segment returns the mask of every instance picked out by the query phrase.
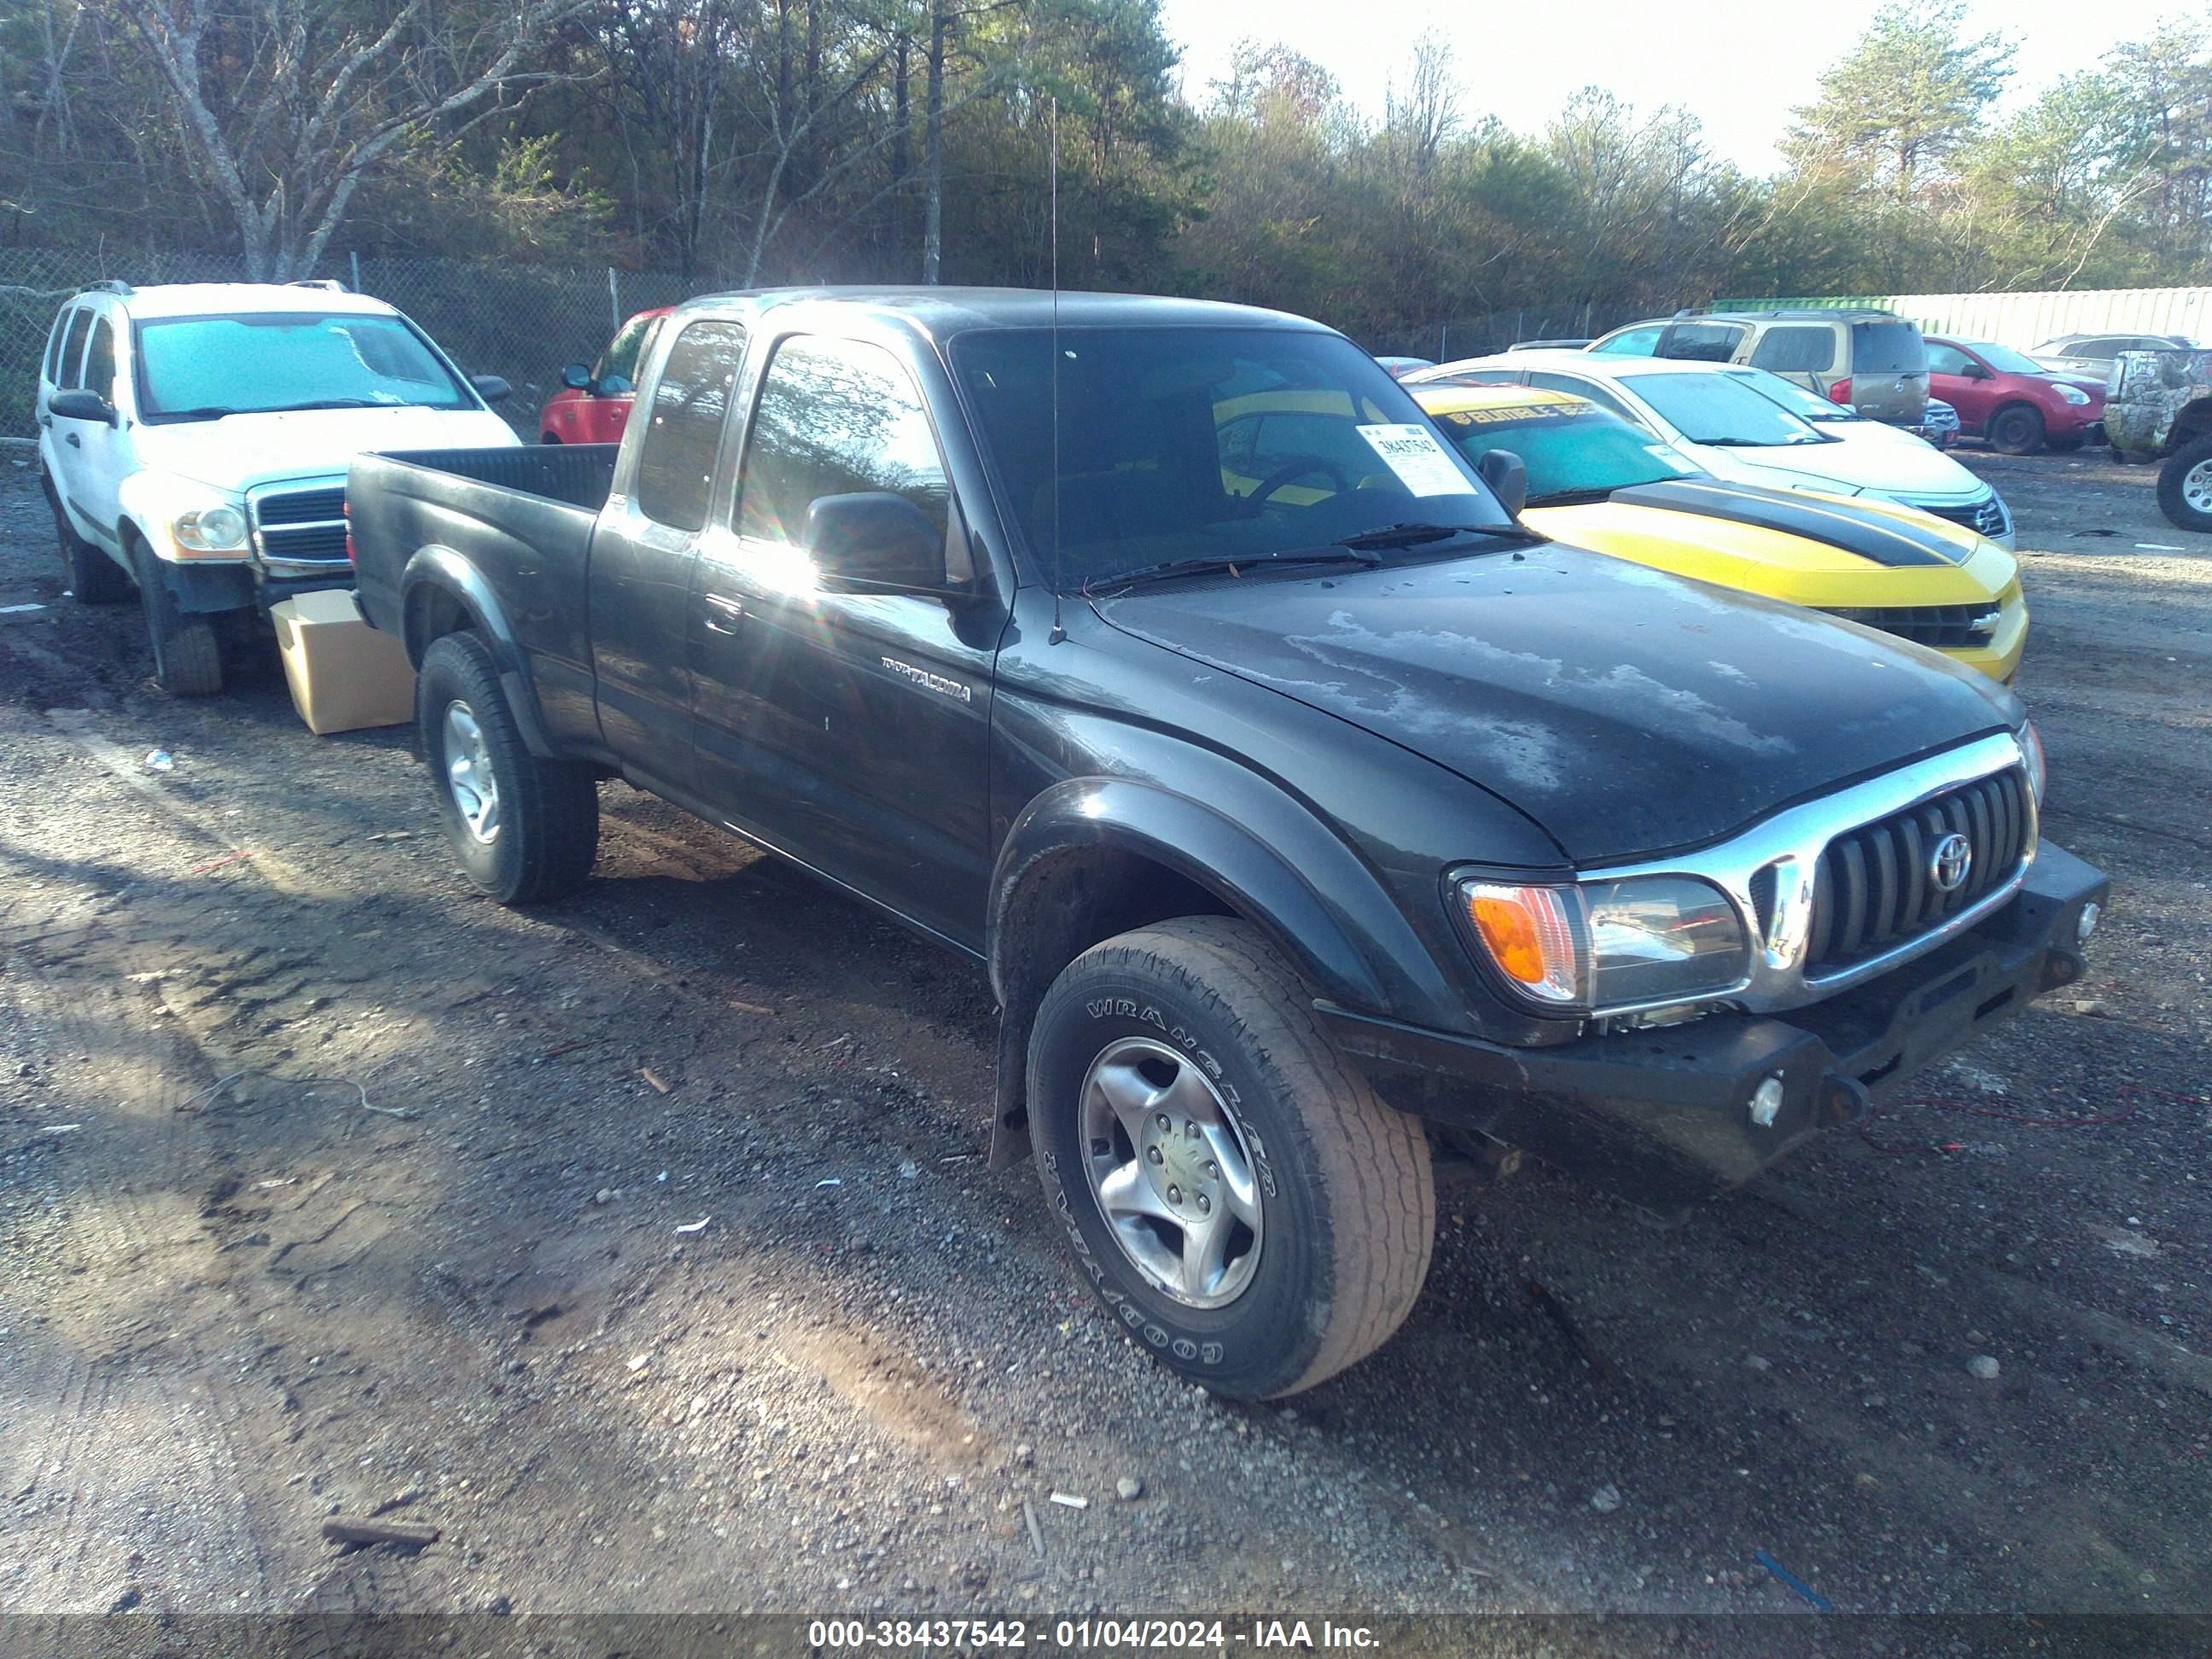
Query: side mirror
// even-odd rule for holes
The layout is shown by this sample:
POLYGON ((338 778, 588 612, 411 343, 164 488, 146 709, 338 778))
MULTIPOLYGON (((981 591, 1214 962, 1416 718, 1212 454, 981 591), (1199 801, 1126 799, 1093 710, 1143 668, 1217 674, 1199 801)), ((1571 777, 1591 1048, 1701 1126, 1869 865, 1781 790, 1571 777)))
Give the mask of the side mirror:
POLYGON ((49 414, 55 418, 99 423, 112 427, 117 423, 117 411, 112 404, 94 392, 84 388, 56 392, 50 397, 47 407, 49 414))
POLYGON ((573 362, 564 368, 561 374, 561 384, 568 389, 591 392, 594 388, 590 368, 583 363, 573 362))
POLYGON ((1510 515, 1517 519, 1524 507, 1527 496, 1527 470, 1524 461, 1516 453, 1504 449, 1492 449, 1481 454, 1475 469, 1510 515))
POLYGON ((502 377, 493 374, 481 374, 470 376, 470 384, 486 403, 498 403, 511 397, 513 389, 509 382, 502 377))
POLYGON ((906 498, 890 492, 860 492, 817 498, 809 507, 802 540, 813 556, 818 576, 841 584, 852 582, 909 590, 942 591, 947 584, 944 536, 925 514, 906 498))

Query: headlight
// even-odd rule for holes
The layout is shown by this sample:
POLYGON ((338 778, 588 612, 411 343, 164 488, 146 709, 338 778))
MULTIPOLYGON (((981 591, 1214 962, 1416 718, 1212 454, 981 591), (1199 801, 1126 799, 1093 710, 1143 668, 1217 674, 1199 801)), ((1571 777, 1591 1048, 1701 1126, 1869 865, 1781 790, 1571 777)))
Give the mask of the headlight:
POLYGON ((173 536, 181 550, 199 552, 228 552, 243 549, 246 538, 246 518, 238 509, 227 504, 191 510, 180 514, 173 520, 173 536))
POLYGON ((1531 1001, 1565 1012, 1598 1013, 1626 1007, 1671 1004, 1727 993, 1741 984, 1748 970, 1748 945, 1738 912, 1718 889, 1702 880, 1680 876, 1655 876, 1560 886, 1511 884, 1469 878, 1457 888, 1467 925, 1487 959, 1517 992, 1531 1001))
POLYGON ((2025 766, 2033 798, 2039 810, 2045 799, 2047 781, 2047 763, 2042 741, 2031 720, 2023 726, 2019 736, 2025 766))
POLYGON ((2081 389, 2073 385, 2062 383, 2058 385, 2058 392, 2063 399, 2070 404, 2085 405, 2090 401, 2088 395, 2081 389))

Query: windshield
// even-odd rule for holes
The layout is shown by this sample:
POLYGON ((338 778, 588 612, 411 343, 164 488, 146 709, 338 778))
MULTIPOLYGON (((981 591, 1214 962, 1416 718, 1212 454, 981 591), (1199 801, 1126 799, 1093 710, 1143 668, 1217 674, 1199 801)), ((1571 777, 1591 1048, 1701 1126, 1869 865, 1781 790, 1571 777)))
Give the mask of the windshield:
POLYGON ((1732 371, 1730 375, 1805 421, 1823 424, 1861 421, 1866 418, 1791 381, 1763 370, 1732 371))
POLYGON ((142 416, 149 421, 215 418, 224 414, 333 407, 422 406, 447 409, 475 408, 476 401, 410 325, 392 315, 274 313, 143 321, 137 326, 137 381, 142 416))
MULTIPOLYGON (((1408 393, 1367 355, 1340 337, 1304 330, 1158 327, 1065 330, 1059 334, 1059 575, 1066 588, 1188 561, 1252 562, 1322 549, 1408 524, 1512 531, 1513 524, 1464 461, 1442 442, 1408 393)), ((1054 563, 1051 334, 1042 330, 986 330, 959 337, 951 360, 999 484, 1031 553, 1048 572, 1054 563)))
POLYGON ((1904 321, 1854 323, 1852 326, 1852 372, 1855 376, 1876 374, 1917 374, 1927 371, 1924 342, 1917 325, 1904 321))
POLYGON ((1528 505, 1605 495, 1616 489, 1701 474, 1684 457, 1589 403, 1572 402, 1526 404, 1436 415, 1437 425, 1471 463, 1492 450, 1508 450, 1520 457, 1527 469, 1528 505))
POLYGON ((1711 372, 1623 376, 1620 380, 1691 441, 1726 446, 1786 447, 1821 442, 1823 436, 1802 420, 1744 383, 1744 378, 1729 373, 1711 372))
POLYGON ((1985 342, 1967 342, 1967 346, 1980 357, 1988 367, 1999 373, 2039 375, 2047 375, 2048 370, 2025 355, 2008 347, 1985 342))

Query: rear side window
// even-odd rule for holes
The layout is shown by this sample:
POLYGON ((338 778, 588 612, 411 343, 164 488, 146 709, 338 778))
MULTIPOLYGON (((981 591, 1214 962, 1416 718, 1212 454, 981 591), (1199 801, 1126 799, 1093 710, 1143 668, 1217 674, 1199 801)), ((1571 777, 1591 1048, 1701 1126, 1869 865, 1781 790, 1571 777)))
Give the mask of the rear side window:
POLYGON ((949 484, 921 394, 908 371, 890 351, 873 343, 823 337, 794 337, 781 343, 768 370, 749 434, 741 483, 740 535, 791 546, 803 542, 810 506, 823 496, 887 491, 902 495, 922 511, 942 537, 948 525, 949 484))
POLYGON ((1925 373, 1928 365, 1923 337, 1917 327, 1909 322, 1857 322, 1851 325, 1852 344, 1851 371, 1853 374, 1925 373))
POLYGON ((744 354, 745 331, 740 325, 726 320, 704 319, 689 324, 678 337, 654 389, 650 416, 641 453, 635 495, 640 510, 654 521, 679 530, 697 531, 705 526, 712 489, 714 462, 744 354))
POLYGON ((78 389, 83 385, 81 373, 84 345, 93 319, 93 313, 88 308, 79 308, 74 315, 63 347, 61 373, 56 377, 55 385, 61 389, 78 389))
POLYGON ((110 319, 102 315, 96 320, 90 337, 90 343, 82 376, 84 386, 106 398, 112 399, 116 369, 114 333, 110 319))
POLYGON ((1750 360, 1752 365, 1778 374, 1816 374, 1828 372, 1834 366, 1835 335, 1831 328, 1818 326, 1786 326, 1771 329, 1760 338, 1750 360))
POLYGON ((64 342, 74 321, 76 313, 74 307, 66 307, 58 314, 51 331, 43 367, 43 377, 50 383, 58 383, 58 371, 63 355, 64 342))
POLYGON ((1718 362, 1729 362, 1745 330, 1741 325, 1678 324, 1667 329, 1656 355, 1671 359, 1718 362))

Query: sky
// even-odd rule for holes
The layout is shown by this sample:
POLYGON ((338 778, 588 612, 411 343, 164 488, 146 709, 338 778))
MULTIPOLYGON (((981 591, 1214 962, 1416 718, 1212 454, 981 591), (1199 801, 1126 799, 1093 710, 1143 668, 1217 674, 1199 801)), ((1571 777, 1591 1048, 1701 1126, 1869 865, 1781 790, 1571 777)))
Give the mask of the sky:
MULTIPOLYGON (((1645 111, 1671 102, 1699 117, 1712 151, 1755 173, 1772 171, 1790 108, 1812 100, 1820 72, 1856 40, 1881 0, 1703 0, 1693 9, 1611 0, 1556 0, 1546 6, 1429 0, 1164 0, 1165 33, 1182 47, 1185 98, 1202 105, 1242 38, 1285 44, 1329 69, 1354 104, 1378 117, 1393 76, 1404 85, 1415 40, 1432 27, 1453 47, 1466 117, 1494 113, 1513 130, 1536 133, 1580 87, 1595 83, 1645 111)), ((2161 10, 2060 0, 1971 0, 1969 33, 2000 32, 2014 43, 2014 76, 2004 104, 2021 103, 2063 73, 2091 66, 2113 44, 2151 34, 2161 10)))

